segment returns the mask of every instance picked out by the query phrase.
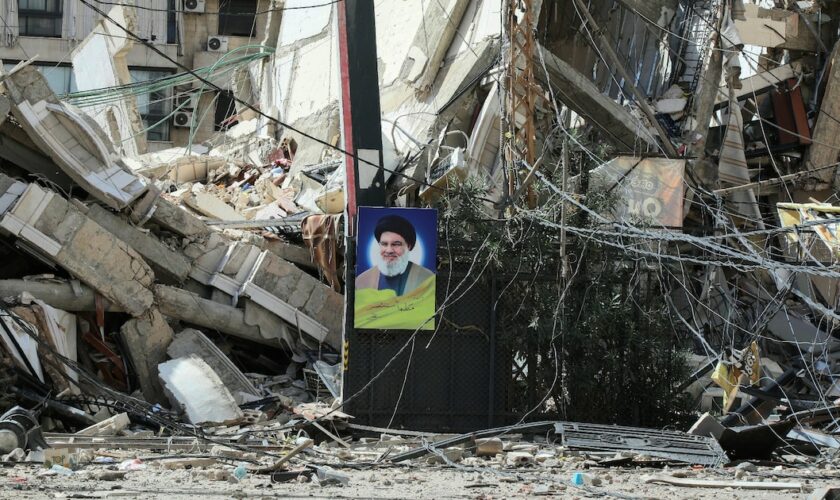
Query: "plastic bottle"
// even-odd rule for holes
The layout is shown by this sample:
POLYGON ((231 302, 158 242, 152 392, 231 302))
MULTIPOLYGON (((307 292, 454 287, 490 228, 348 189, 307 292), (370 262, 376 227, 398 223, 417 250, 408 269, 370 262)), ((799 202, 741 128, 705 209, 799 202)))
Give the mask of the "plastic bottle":
POLYGON ((236 479, 240 481, 246 478, 247 474, 247 470, 244 463, 240 463, 234 470, 233 475, 236 479))
POLYGON ((74 474, 73 470, 58 464, 53 464, 50 469, 60 475, 69 476, 73 475, 74 474))

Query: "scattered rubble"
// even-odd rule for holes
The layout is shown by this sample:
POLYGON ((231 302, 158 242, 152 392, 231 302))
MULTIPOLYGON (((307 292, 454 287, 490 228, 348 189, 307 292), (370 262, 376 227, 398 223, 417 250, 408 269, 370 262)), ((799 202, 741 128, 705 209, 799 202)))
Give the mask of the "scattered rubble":
MULTIPOLYGON (((483 2, 464 0, 428 5, 379 2, 377 33, 381 117, 372 117, 383 151, 343 151, 339 57, 332 54, 337 3, 309 4, 259 1, 263 43, 215 39, 226 48, 194 54, 208 65, 160 78, 153 83, 179 95, 172 112, 198 117, 199 103, 225 96, 231 109, 204 140, 152 145, 138 106, 139 86, 128 75, 131 47, 152 47, 148 39, 130 35, 171 14, 181 44, 187 16, 231 14, 218 2, 184 2, 184 7, 115 5, 71 46, 75 92, 58 96, 34 58, 4 65, 0 73, 0 258, 9 260, 0 273, 0 451, 3 496, 21 492, 106 496, 115 488, 128 495, 206 494, 207 485, 223 495, 311 494, 314 486, 335 497, 344 486, 365 497, 396 490, 402 496, 653 496, 742 497, 769 491, 797 498, 834 498, 840 479, 840 388, 838 199, 840 110, 840 7, 824 1, 637 1, 483 2), (354 220, 344 216, 362 182, 349 174, 347 158, 380 158, 388 206, 436 206, 467 186, 481 187, 468 201, 487 220, 563 235, 545 247, 559 284, 569 288, 587 253, 569 254, 569 239, 591 240, 624 253, 597 272, 632 266, 642 278, 613 292, 614 302, 657 291, 695 372, 686 380, 645 380, 693 400, 687 432, 564 420, 571 401, 557 359, 569 349, 544 309, 526 320, 529 338, 498 362, 518 373, 492 374, 492 384, 511 377, 537 406, 523 415, 503 413, 502 427, 463 433, 376 427, 355 422, 348 400, 391 396, 367 390, 380 376, 403 377, 383 369, 355 395, 342 386, 350 364, 346 320, 354 220), (550 370, 556 374, 544 398, 535 390, 550 370), (527 351, 546 337, 551 350, 527 351), (587 218, 590 226, 576 226, 569 217, 587 218)), ((5 48, 13 47, 21 33, 16 3, 0 1, 5 48)), ((440 321, 460 333, 494 337, 498 300, 488 307, 493 336, 469 322, 440 321)), ((409 360, 391 420, 397 415, 409 377, 432 377, 409 360)), ((505 262, 491 289, 520 272, 530 264, 505 262)), ((450 402, 475 388, 446 380, 450 402)), ((73 18, 84 2, 68 2, 61 18, 73 18)), ((621 360, 624 378, 637 376, 630 356, 621 360)), ((566 303, 559 285, 548 301, 566 303)), ((454 360, 463 349, 452 344, 446 352, 454 360)), ((368 345, 371 367, 380 352, 368 345)), ((549 266, 530 270, 535 281, 549 266)), ((605 415, 610 424, 630 416, 605 415)))

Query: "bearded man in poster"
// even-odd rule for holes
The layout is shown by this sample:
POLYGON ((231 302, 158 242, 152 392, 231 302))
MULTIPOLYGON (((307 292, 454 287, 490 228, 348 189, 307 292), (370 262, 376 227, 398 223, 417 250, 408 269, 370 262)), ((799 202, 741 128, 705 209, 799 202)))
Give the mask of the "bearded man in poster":
POLYGON ((379 247, 373 267, 357 276, 355 283, 356 289, 393 290, 398 297, 411 293, 435 273, 419 264, 410 260, 410 254, 417 242, 416 230, 410 221, 398 215, 386 215, 377 222, 374 231, 374 235, 379 247))

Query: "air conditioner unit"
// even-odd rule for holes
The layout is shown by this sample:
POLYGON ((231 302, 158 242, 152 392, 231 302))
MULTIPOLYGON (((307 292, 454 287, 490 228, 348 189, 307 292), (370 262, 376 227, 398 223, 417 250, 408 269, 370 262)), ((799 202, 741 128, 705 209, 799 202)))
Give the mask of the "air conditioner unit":
POLYGON ((224 36, 217 36, 209 36, 207 42, 207 47, 208 51, 215 52, 228 52, 228 37, 224 36))
POLYGON ((457 184, 465 179, 468 173, 466 168, 465 153, 463 148, 455 148, 448 157, 437 162, 432 165, 432 170, 429 181, 430 185, 423 188, 419 191, 419 197, 425 201, 431 202, 439 199, 446 189, 457 184))
POLYGON ((174 114, 173 125, 176 127, 188 128, 192 127, 193 123, 193 113, 190 111, 179 111, 174 114))
POLYGON ((205 0, 184 0, 184 11, 188 13, 205 13, 206 4, 205 0))
POLYGON ((198 100, 198 93, 191 89, 179 92, 175 96, 174 107, 181 111, 193 110, 197 108, 198 100))

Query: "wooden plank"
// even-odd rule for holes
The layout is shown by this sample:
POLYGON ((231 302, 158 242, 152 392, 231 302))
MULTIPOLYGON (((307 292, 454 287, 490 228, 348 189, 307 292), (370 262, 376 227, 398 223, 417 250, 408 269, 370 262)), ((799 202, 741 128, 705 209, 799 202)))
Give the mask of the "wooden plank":
POLYGON ((314 420, 309 422, 310 424, 314 426, 329 437, 342 446, 346 448, 350 448, 350 445, 345 441, 336 435, 332 433, 323 426, 318 423, 318 422, 314 420))

